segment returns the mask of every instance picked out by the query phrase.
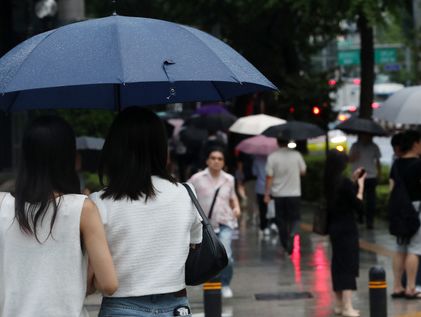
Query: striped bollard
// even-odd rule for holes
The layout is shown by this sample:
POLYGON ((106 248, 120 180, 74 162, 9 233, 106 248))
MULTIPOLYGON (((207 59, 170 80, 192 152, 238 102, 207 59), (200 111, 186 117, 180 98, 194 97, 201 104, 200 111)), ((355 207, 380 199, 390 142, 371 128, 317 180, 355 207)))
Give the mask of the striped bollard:
POLYGON ((205 317, 221 317, 222 311, 222 307, 221 292, 222 284, 219 278, 214 278, 209 281, 203 284, 204 298, 204 311, 205 317))
POLYGON ((385 272, 383 268, 379 266, 375 266, 370 269, 369 274, 369 295, 370 313, 370 317, 387 317, 387 291, 386 276, 385 272))

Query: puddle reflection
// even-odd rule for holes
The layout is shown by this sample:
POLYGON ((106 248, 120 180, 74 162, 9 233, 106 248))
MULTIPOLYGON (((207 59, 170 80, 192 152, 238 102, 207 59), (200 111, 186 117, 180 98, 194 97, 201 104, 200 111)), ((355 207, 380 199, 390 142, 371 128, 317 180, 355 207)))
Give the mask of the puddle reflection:
POLYGON ((326 249, 322 242, 318 242, 316 246, 313 255, 312 261, 314 266, 313 289, 314 294, 315 298, 315 312, 314 317, 323 317, 332 316, 331 311, 333 296, 331 288, 330 264, 327 255, 326 249))

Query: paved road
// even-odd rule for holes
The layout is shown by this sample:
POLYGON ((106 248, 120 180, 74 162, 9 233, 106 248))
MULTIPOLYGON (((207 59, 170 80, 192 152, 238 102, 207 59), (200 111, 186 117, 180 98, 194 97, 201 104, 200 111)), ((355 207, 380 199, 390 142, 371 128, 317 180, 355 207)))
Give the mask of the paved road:
MULTIPOLYGON (((245 317, 272 317, 278 316, 293 317, 327 317, 334 316, 333 312, 334 300, 331 288, 330 267, 330 248, 328 238, 310 233, 312 206, 306 206, 304 211, 301 237, 297 238, 293 254, 289 256, 284 253, 279 246, 278 239, 274 233, 269 239, 263 240, 258 238, 257 228, 248 227, 243 223, 240 228, 239 239, 234 242, 235 264, 235 274, 232 285, 235 295, 233 299, 225 300, 223 304, 224 316, 245 317), (256 294, 268 293, 285 295, 292 292, 310 294, 311 298, 278 300, 256 300, 256 294)), ((355 306, 362 311, 361 316, 369 316, 368 287, 368 270, 375 265, 381 265, 386 269, 389 288, 392 284, 391 257, 394 244, 393 240, 387 233, 386 224, 378 222, 376 230, 367 231, 362 227, 360 231, 361 242, 360 277, 358 281, 358 290, 354 297, 355 306)), ((395 300, 388 299, 389 317, 410 317, 421 316, 421 301, 395 300)), ((203 316, 203 309, 202 290, 200 286, 188 288, 189 296, 194 316, 203 316)), ((88 299, 91 316, 96 316, 99 305, 100 298, 97 294, 88 299)))

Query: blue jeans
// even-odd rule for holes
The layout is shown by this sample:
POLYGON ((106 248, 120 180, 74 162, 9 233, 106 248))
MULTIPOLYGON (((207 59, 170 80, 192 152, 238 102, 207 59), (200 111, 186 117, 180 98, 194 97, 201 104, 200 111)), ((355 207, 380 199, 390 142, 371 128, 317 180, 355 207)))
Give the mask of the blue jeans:
POLYGON ((175 297, 174 294, 161 294, 157 295, 151 295, 135 297, 104 297, 102 301, 100 311, 98 317, 154 317, 161 316, 159 317, 186 316, 191 316, 191 313, 187 313, 186 309, 190 310, 187 297, 175 297), (185 314, 175 315, 175 309, 179 309, 180 312, 185 314))
POLYGON ((232 244, 233 230, 231 227, 221 224, 219 226, 220 231, 218 232, 218 236, 222 244, 224 245, 227 255, 229 261, 228 264, 220 274, 222 286, 229 286, 233 276, 233 265, 234 261, 233 259, 232 244))

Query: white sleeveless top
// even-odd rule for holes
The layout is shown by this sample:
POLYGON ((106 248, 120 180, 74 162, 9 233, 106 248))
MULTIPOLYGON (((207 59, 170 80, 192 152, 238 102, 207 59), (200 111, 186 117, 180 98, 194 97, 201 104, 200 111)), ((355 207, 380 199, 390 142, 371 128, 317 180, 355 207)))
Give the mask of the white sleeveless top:
POLYGON ((38 228, 38 236, 41 244, 32 236, 26 234, 21 231, 18 223, 14 218, 15 213, 14 209, 15 201, 13 196, 7 193, 0 207, 0 317, 85 317, 89 316, 83 305, 86 292, 87 276, 87 257, 82 254, 80 235, 80 220, 81 212, 86 196, 73 194, 62 196, 51 236, 47 238, 49 231, 50 218, 52 214, 52 206, 47 212, 43 226, 38 228))
POLYGON ((156 193, 156 197, 148 199, 146 203, 143 199, 133 201, 126 199, 116 201, 108 198, 103 200, 100 196, 102 192, 93 193, 90 197, 98 206, 105 228, 110 249, 116 269, 119 283, 119 288, 111 297, 120 297, 139 296, 174 292, 185 288, 185 263, 189 250, 189 244, 199 244, 202 240, 202 229, 201 218, 191 200, 186 188, 180 184, 176 185, 164 179, 153 176, 152 180, 156 193))

